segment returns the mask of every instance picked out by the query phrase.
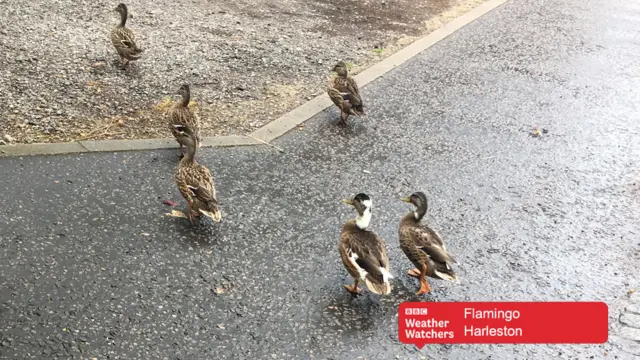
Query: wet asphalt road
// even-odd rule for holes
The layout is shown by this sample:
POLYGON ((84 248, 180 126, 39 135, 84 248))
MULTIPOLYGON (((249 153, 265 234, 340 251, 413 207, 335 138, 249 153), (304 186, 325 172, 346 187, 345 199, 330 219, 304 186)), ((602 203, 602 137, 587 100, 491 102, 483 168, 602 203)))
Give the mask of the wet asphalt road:
POLYGON ((198 158, 213 169, 223 207, 223 223, 191 227, 185 219, 166 217, 169 208, 161 202, 172 198, 186 208, 172 181, 176 150, 166 151, 0 159, 0 225, 0 358, 7 359, 95 358, 102 359, 422 359, 570 359, 631 358, 614 343, 586 346, 552 345, 478 345, 428 346, 421 351, 397 341, 396 307, 403 301, 556 300, 603 300, 609 304, 612 334, 618 329, 617 318, 639 276, 640 244, 640 121, 639 7, 622 2, 513 0, 363 89, 369 115, 349 130, 336 127, 337 113, 332 107, 274 143, 286 151, 285 155, 266 147, 203 149, 198 158), (342 223, 355 213, 340 200, 362 191, 374 197, 373 228, 387 241, 392 271, 396 276, 393 293, 382 299, 369 295, 353 298, 341 286, 351 281, 338 259, 337 244, 342 223), (405 275, 410 265, 397 246, 397 223, 409 207, 397 199, 420 189, 430 196, 429 222, 441 232, 459 262, 460 285, 432 281, 432 293, 420 299, 413 295, 418 283, 405 275), (549 131, 536 139, 529 134, 533 127, 549 131))

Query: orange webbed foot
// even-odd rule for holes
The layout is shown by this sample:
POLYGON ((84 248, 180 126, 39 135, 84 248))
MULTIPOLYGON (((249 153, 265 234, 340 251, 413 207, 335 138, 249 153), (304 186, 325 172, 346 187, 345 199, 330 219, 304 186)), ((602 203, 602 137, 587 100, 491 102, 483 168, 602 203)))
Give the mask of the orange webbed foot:
POLYGON ((418 278, 420 277, 420 273, 419 269, 415 268, 414 269, 408 270, 408 275, 412 277, 418 278))
POLYGON ((427 282, 426 280, 422 281, 421 280, 421 285, 419 291, 415 294, 417 295, 421 295, 426 294, 430 292, 430 286, 427 282))
POLYGON ((355 294, 359 294, 361 291, 361 289, 356 286, 358 285, 355 284, 353 285, 344 285, 344 286, 350 293, 355 294))

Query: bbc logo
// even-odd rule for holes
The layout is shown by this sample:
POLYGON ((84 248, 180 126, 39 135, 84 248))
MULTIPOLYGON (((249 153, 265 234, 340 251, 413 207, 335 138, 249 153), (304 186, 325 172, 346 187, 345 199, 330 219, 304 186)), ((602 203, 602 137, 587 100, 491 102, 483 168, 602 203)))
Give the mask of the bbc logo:
POLYGON ((428 313, 428 309, 426 308, 406 308, 405 311, 405 315, 427 315, 428 313))

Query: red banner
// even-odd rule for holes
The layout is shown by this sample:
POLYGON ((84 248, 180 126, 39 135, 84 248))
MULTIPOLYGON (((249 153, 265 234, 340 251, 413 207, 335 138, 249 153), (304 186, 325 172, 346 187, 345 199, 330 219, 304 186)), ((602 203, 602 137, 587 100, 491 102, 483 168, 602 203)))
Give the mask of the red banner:
POLYGON ((608 306, 603 302, 447 302, 443 303, 433 302, 405 302, 400 305, 398 321, 399 340, 406 344, 414 344, 420 348, 427 344, 516 344, 520 343, 535 344, 593 344, 606 342, 608 338, 608 306))

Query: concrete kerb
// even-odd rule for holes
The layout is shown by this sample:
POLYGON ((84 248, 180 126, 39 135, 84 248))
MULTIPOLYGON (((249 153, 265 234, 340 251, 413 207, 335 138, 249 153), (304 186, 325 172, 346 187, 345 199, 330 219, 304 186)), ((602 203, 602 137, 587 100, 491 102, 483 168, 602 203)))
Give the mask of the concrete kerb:
MULTIPOLYGON (((73 153, 134 151, 178 148, 177 142, 171 138, 166 139, 150 139, 116 140, 76 141, 72 142, 62 143, 22 144, 0 146, 0 157, 47 155, 74 154, 73 153)), ((202 147, 227 147, 240 146, 261 145, 262 143, 249 137, 231 135, 233 136, 221 136, 205 138, 202 139, 202 147)))
MULTIPOLYGON (((429 48, 480 17, 508 1, 509 0, 489 0, 414 42, 376 64, 366 69, 353 77, 359 85, 363 87, 381 77, 388 72, 429 48)), ((270 142, 285 134, 333 104, 326 94, 322 94, 272 122, 253 132, 251 136, 266 142, 270 142)))
MULTIPOLYGON (((64 143, 49 143, 4 145, 0 146, 0 157, 17 156, 68 154, 72 153, 145 150, 176 148, 177 144, 173 138, 157 139, 115 140, 79 141, 64 143)), ((509 0, 489 0, 416 41, 360 73, 354 76, 360 87, 365 86, 415 56, 492 10, 507 2, 509 0)), ((256 130, 248 136, 233 135, 204 138, 202 142, 202 147, 219 147, 263 145, 280 137, 329 107, 332 103, 326 94, 321 94, 277 119, 256 130)))

